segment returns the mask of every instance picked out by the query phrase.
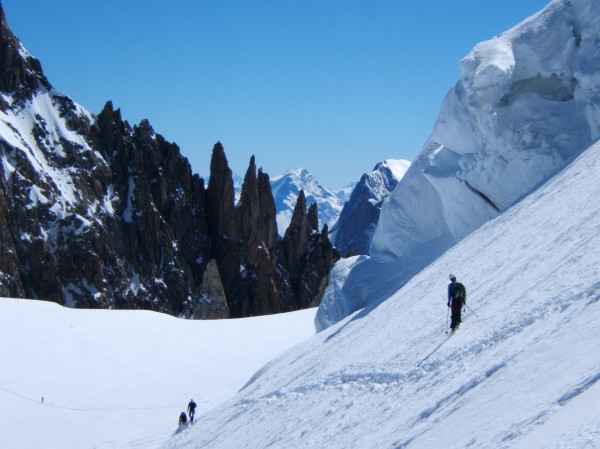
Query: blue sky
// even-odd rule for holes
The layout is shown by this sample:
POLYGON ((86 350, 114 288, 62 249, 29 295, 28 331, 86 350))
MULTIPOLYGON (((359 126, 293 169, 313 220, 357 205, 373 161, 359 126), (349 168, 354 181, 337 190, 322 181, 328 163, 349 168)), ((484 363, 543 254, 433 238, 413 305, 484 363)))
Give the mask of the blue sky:
POLYGON ((213 0, 2 0, 8 24, 29 51, 41 61, 44 71, 53 86, 96 114, 110 99, 132 125, 147 117, 157 133, 178 144, 197 174, 208 175, 212 147, 219 139, 223 144, 232 170, 243 176, 252 153, 263 170, 274 176, 288 169, 304 167, 327 187, 336 188, 355 180, 385 158, 413 160, 430 134, 444 95, 459 80, 459 61, 477 43, 499 34, 547 5, 547 0, 213 0))

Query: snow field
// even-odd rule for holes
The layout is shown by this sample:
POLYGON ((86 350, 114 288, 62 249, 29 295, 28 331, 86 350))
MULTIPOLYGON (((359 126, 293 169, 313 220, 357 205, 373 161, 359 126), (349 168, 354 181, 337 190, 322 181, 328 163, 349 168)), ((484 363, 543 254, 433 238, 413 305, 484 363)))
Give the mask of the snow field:
POLYGON ((175 431, 179 414, 192 397, 198 404, 197 417, 202 420, 202 415, 237 392, 257 369, 280 352, 313 335, 314 309, 292 314, 237 320, 209 321, 187 321, 152 312, 134 311, 75 310, 40 301, 0 299, 0 430, 0 448, 80 448, 151 448, 160 446, 175 431))
POLYGON ((598 323, 600 316, 600 268, 597 257, 600 246, 600 209, 597 202, 600 190, 596 175, 600 169, 600 144, 596 144, 538 191, 452 248, 380 305, 364 309, 281 356, 258 372, 239 395, 205 416, 200 425, 171 439, 163 448, 301 448, 308 447, 347 448, 545 448, 578 449, 598 446, 594 439, 600 432, 600 412, 597 408, 600 375, 598 323), (467 288, 468 304, 478 317, 467 309, 461 329, 449 339, 445 334, 447 276, 452 271, 467 288))

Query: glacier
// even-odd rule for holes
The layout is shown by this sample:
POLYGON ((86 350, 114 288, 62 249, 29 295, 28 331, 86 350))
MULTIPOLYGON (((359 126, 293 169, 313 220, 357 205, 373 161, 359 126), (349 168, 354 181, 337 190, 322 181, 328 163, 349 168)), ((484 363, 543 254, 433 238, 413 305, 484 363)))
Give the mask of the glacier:
POLYGON ((343 318, 339 311, 354 311, 387 298, 390 289, 397 288, 451 247, 489 220, 496 217, 546 181, 599 138, 600 130, 600 3, 586 0, 555 0, 541 11, 506 32, 479 44, 460 62, 461 78, 445 97, 432 134, 400 183, 384 203, 370 249, 370 259, 364 260, 348 273, 346 286, 339 280, 326 294, 316 320, 317 329, 322 329, 343 318), (368 288, 374 281, 368 277, 375 269, 385 273, 390 288, 368 288))

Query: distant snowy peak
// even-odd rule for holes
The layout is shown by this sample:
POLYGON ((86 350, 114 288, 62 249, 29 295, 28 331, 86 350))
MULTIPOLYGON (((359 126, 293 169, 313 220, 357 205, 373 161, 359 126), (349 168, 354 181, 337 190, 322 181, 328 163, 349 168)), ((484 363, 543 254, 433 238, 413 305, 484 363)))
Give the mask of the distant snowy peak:
POLYGON ((402 160, 388 159, 383 162, 377 164, 374 168, 372 172, 365 174, 361 180, 361 183, 364 183, 368 189, 366 191, 372 201, 377 202, 384 200, 390 194, 397 184, 405 175, 411 164, 409 160, 402 160))
POLYGON ((371 172, 363 175, 345 204, 338 220, 331 230, 331 238, 341 254, 368 254, 372 238, 379 219, 381 204, 390 194, 403 177, 410 166, 410 161, 388 159, 377 164, 371 172))
POLYGON ((307 205, 316 203, 318 208, 319 222, 320 227, 326 224, 330 226, 337 221, 339 215, 343 207, 343 202, 335 192, 319 183, 313 175, 303 168, 296 168, 298 169, 289 170, 280 175, 271 178, 272 191, 274 196, 277 213, 277 219, 278 229, 281 235, 286 230, 290 223, 293 211, 297 201, 300 190, 304 190, 307 205))
POLYGON ((289 190, 289 186, 293 186, 297 189, 304 189, 306 194, 312 194, 316 197, 336 196, 330 190, 322 186, 313 175, 303 168, 297 168, 295 169, 289 170, 280 175, 276 176, 272 178, 272 185, 278 189, 282 186, 286 186, 289 190))

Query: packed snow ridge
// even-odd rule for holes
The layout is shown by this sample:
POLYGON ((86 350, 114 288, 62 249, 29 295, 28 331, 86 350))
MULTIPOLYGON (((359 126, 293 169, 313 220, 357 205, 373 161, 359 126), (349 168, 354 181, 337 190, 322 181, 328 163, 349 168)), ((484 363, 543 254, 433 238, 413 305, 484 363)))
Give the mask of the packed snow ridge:
POLYGON ((461 78, 444 100, 432 134, 400 183, 384 203, 370 249, 370 258, 354 268, 339 267, 349 273, 343 285, 331 285, 318 315, 317 326, 323 328, 368 304, 380 302, 445 251, 490 219, 496 217, 547 180, 600 137, 600 39, 600 2, 588 0, 555 0, 540 12, 499 36, 477 45, 461 62, 461 78), (369 277, 375 266, 386 275, 386 288, 368 289, 376 280, 369 277))

